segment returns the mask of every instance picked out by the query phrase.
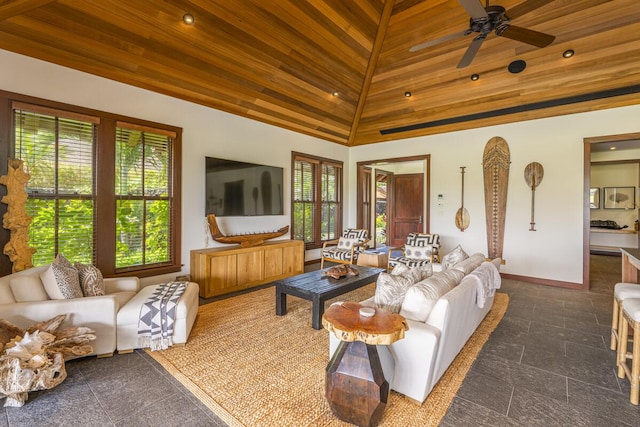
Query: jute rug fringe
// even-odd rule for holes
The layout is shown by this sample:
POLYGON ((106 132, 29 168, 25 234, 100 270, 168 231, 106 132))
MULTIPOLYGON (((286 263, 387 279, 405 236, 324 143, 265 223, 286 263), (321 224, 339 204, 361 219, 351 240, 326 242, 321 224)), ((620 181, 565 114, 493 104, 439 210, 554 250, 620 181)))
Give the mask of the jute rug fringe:
MULTIPOLYGON (((289 296, 287 316, 275 316, 275 298, 273 287, 201 306, 187 345, 162 351, 146 352, 153 358, 229 426, 351 426, 334 417, 324 397, 324 373, 329 360, 328 347, 328 331, 311 329, 311 303, 289 296)), ((508 295, 497 293, 492 309, 422 405, 392 391, 380 426, 438 426, 475 359, 490 335, 502 318, 508 306, 508 295)), ((374 294, 374 284, 341 296, 339 300, 360 301, 374 294)))

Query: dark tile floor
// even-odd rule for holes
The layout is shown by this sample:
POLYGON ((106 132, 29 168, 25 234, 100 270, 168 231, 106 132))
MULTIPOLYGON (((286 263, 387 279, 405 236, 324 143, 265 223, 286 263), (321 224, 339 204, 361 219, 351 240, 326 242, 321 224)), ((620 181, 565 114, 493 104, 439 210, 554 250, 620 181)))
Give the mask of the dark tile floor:
MULTIPOLYGON (((620 257, 593 255, 592 260, 592 290, 588 292, 561 289, 504 279, 501 291, 510 294, 510 304, 506 315, 483 349, 458 393, 442 423, 446 426, 537 426, 640 425, 640 408, 629 404, 629 381, 619 380, 615 373, 615 357, 609 346, 612 288, 620 279, 620 257)), ((55 389, 30 394, 27 404, 21 408, 0 408, 0 427, 47 426, 225 426, 222 422, 144 352, 136 352, 104 359, 86 358, 67 363, 69 377, 55 389)))

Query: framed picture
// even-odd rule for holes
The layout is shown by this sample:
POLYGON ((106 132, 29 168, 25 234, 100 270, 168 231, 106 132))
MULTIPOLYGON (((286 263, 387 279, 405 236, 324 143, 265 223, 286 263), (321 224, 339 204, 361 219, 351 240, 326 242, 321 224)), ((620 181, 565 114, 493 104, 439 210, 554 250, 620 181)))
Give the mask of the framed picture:
POLYGON ((600 188, 596 187, 597 188, 590 188, 590 209, 600 209, 600 188))
POLYGON ((631 209, 635 208, 635 195, 636 187, 604 187, 604 199, 603 203, 605 209, 631 209))

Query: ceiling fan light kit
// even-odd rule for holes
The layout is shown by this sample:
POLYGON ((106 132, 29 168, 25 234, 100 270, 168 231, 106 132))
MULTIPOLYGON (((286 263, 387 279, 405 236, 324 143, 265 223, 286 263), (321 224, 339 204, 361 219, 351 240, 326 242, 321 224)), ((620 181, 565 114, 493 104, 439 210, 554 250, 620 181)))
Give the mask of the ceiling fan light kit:
POLYGON ((469 46, 458 64, 456 68, 464 68, 470 65, 485 40, 490 33, 495 31, 496 35, 542 48, 547 46, 555 40, 555 36, 517 26, 511 24, 511 19, 519 17, 551 2, 553 0, 526 0, 508 11, 503 6, 487 4, 485 8, 479 0, 457 0, 470 16, 469 28, 463 32, 445 36, 435 40, 425 42, 410 48, 411 52, 442 43, 456 38, 460 36, 467 36, 473 33, 478 33, 469 46))

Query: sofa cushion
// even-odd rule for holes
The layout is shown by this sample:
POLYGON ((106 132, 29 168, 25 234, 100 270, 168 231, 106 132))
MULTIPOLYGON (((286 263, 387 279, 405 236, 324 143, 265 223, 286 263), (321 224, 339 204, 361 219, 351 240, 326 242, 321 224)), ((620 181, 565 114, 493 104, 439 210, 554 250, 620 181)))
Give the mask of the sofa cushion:
POLYGON ((376 283, 376 289, 374 297, 374 302, 376 307, 386 309, 395 313, 399 312, 406 292, 409 288, 420 280, 421 272, 416 269, 409 269, 406 273, 393 275, 385 273, 380 273, 376 283))
POLYGON ((70 267, 54 262, 45 271, 40 274, 46 292, 50 299, 64 299, 83 298, 83 293, 79 281, 78 271, 74 267, 70 267))
POLYGON ((389 274, 396 275, 403 275, 412 270, 419 272, 419 277, 418 281, 423 280, 432 275, 433 271, 431 263, 422 266, 410 267, 404 264, 397 264, 389 274))
POLYGON ((401 306, 400 314, 406 318, 417 321, 425 322, 439 298, 452 289, 462 280, 465 274, 458 270, 448 270, 436 274, 411 286, 407 291, 401 306))
POLYGON ((49 298, 38 275, 33 275, 27 274, 25 275, 21 275, 11 278, 10 283, 10 287, 16 302, 44 301, 49 299, 49 298))
POLYGON ((464 259, 468 258, 468 254, 464 251, 460 245, 459 245, 447 254, 443 256, 441 264, 442 264, 442 269, 445 270, 452 268, 456 264, 464 259))
POLYGON ((469 257, 453 265, 451 268, 457 270, 462 271, 465 275, 469 274, 478 267, 484 262, 486 261, 486 257, 481 253, 475 253, 469 257))
POLYGON ((74 265, 78 272, 79 280, 84 296, 100 296, 105 295, 105 286, 102 273, 98 268, 92 265, 87 265, 77 262, 74 265))

